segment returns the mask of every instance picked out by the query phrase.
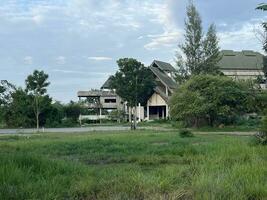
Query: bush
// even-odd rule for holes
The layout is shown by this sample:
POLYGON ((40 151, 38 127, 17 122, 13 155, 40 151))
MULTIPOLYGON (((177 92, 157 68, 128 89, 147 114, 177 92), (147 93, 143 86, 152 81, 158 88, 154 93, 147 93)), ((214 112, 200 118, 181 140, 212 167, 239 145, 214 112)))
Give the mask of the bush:
POLYGON ((189 130, 187 129, 183 129, 179 131, 179 133, 180 137, 184 137, 182 138, 187 137, 194 137, 193 133, 189 130))
POLYGON ((261 127, 259 132, 255 135, 256 137, 257 142, 258 144, 267 145, 267 117, 264 117, 264 119, 262 121, 261 127))

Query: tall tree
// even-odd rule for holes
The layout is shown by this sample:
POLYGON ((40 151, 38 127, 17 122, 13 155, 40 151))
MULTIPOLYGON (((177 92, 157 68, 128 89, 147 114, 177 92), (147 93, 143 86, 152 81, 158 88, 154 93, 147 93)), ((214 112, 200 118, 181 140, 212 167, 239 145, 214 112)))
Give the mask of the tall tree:
POLYGON ((216 28, 215 24, 211 24, 208 29, 208 31, 205 38, 203 42, 203 56, 204 61, 202 65, 202 70, 201 68, 202 73, 209 74, 218 74, 219 72, 219 68, 217 64, 221 59, 220 51, 219 42, 216 32, 216 28))
POLYGON ((125 101, 127 101, 127 104, 130 109, 130 117, 133 110, 131 108, 135 107, 134 124, 131 123, 131 128, 134 129, 136 128, 136 118, 137 104, 139 103, 144 104, 152 93, 154 85, 154 79, 152 74, 150 70, 144 66, 140 61, 139 63, 136 59, 130 58, 124 58, 117 61, 119 67, 119 71, 111 78, 112 86, 116 91, 117 94, 125 101))
POLYGON ((184 58, 178 53, 176 57, 178 70, 177 79, 178 82, 183 82, 189 79, 190 75, 209 74, 218 74, 219 72, 217 64, 221 58, 220 53, 220 49, 218 43, 219 41, 216 34, 216 28, 214 24, 210 25, 210 26, 205 37, 204 37, 201 18, 194 4, 191 1, 187 8, 187 16, 185 22, 185 43, 179 46, 184 56, 184 58))
POLYGON ((41 104, 41 99, 45 94, 47 91, 47 89, 46 89, 49 85, 50 84, 47 80, 49 76, 42 71, 35 70, 32 75, 29 75, 26 80, 26 89, 34 98, 34 105, 33 105, 36 121, 36 127, 38 132, 39 130, 39 117, 41 113, 42 112, 40 102, 41 104))
POLYGON ((202 39, 203 35, 202 26, 202 21, 200 15, 195 6, 191 1, 190 3, 187 7, 187 17, 185 21, 185 43, 182 45, 180 45, 181 50, 182 50, 186 57, 185 65, 187 66, 190 74, 199 74, 202 61, 203 52, 202 47, 202 39))

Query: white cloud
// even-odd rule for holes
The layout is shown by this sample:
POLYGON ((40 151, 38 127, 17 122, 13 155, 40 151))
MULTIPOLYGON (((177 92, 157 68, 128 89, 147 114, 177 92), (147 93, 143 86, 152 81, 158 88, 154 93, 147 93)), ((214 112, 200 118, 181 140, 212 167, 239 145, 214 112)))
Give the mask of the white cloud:
POLYGON ((56 59, 56 63, 59 65, 64 65, 66 62, 66 58, 63 56, 58 56, 56 59))
POLYGON ((144 48, 148 50, 152 50, 159 49, 163 47, 173 47, 177 46, 179 38, 181 35, 182 34, 178 31, 174 32, 166 32, 160 35, 149 35, 146 37, 151 38, 151 41, 148 43, 144 45, 144 48))
POLYGON ((24 62, 24 64, 28 65, 32 65, 33 63, 33 58, 30 56, 25 56, 23 60, 24 62))
POLYGON ((72 70, 56 69, 51 70, 54 72, 55 72, 67 74, 73 74, 88 75, 97 75, 99 76, 108 74, 105 72, 88 72, 84 71, 72 70))
POLYGON ((96 57, 88 57, 89 60, 100 61, 108 61, 113 59, 110 57, 94 56, 96 57))
POLYGON ((257 33, 261 28, 261 26, 262 20, 258 19, 253 19, 249 21, 239 24, 234 24, 230 30, 224 31, 218 33, 218 36, 220 40, 220 45, 222 49, 239 50, 249 50, 262 51, 262 44, 260 40, 257 35, 257 33))

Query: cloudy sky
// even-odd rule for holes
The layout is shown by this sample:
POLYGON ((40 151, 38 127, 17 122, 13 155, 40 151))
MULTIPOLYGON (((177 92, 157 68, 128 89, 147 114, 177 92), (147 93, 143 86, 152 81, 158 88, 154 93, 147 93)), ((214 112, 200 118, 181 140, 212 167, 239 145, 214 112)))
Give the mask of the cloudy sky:
MULTIPOLYGON (((123 57, 134 57, 148 65, 155 59, 169 62, 173 62, 178 43, 183 42, 183 28, 187 0, 51 0, 0 0, 0 80, 8 80, 22 87, 26 76, 36 69, 44 70, 50 77, 49 93, 54 99, 66 102, 72 99, 77 100, 76 94, 78 90, 88 90, 92 88, 99 88, 106 78, 117 70, 116 59, 123 57)), ((221 48, 237 50, 248 49, 261 51, 261 45, 258 33, 259 26, 267 17, 265 13, 254 9, 262 0, 194 0, 197 6, 202 18, 205 31, 210 23, 215 23, 217 27, 221 48)))

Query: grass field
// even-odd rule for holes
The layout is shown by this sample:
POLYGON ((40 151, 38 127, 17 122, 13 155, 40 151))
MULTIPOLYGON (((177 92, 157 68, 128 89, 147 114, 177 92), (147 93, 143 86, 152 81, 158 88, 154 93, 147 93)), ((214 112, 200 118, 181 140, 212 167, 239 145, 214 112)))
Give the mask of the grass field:
POLYGON ((0 199, 202 199, 267 199, 267 147, 253 145, 251 137, 200 135, 190 138, 180 138, 178 134, 174 132, 139 131, 135 132, 74 134, 42 134, 29 137, 19 136, 0 136, 0 199))

